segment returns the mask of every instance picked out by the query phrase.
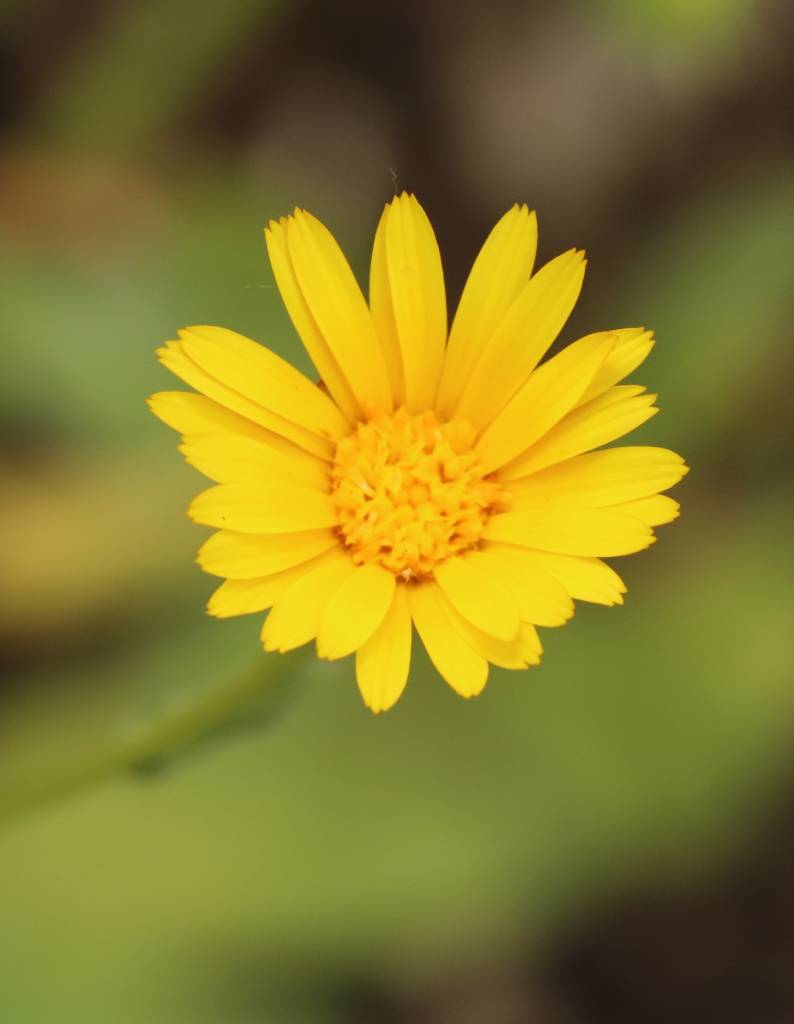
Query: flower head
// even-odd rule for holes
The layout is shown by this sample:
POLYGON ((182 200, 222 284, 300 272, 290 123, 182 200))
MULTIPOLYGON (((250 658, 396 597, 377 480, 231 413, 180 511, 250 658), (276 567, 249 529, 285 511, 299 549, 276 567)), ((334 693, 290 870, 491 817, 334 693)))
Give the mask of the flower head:
POLYGON ((217 530, 198 551, 201 568, 225 579, 207 606, 219 618, 269 610, 261 635, 266 651, 286 651, 316 639, 318 656, 333 659, 356 653, 356 676, 365 703, 376 713, 396 703, 408 679, 413 625, 440 675, 463 697, 482 691, 490 663, 515 670, 539 663, 541 648, 536 626, 560 626, 573 615, 573 598, 608 605, 622 603, 626 587, 602 557, 629 555, 653 543, 653 528, 677 517, 678 503, 662 494, 688 471, 679 455, 657 447, 603 448, 658 412, 644 388, 619 383, 649 355, 652 333, 635 327, 590 334, 543 361, 577 301, 585 270, 584 254, 571 249, 532 274, 537 234, 535 215, 516 205, 498 221, 475 261, 449 333, 441 258, 432 228, 416 198, 403 193, 384 208, 373 245, 368 304, 334 238, 320 222, 301 209, 265 228, 267 249, 283 303, 321 379, 316 385, 265 347, 218 326, 187 328, 157 352, 161 362, 197 392, 162 392, 149 399, 153 412, 183 435, 182 451, 188 462, 217 483, 191 502, 190 518, 217 530))

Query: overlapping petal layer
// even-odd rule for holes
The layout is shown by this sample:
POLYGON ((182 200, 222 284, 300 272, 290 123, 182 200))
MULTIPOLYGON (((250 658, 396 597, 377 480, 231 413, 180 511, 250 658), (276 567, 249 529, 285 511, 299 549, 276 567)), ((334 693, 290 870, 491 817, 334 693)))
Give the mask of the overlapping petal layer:
POLYGON ((412 635, 412 624, 408 590, 405 586, 395 586, 390 606, 380 625, 370 638, 358 650, 356 656, 356 673, 359 689, 366 704, 374 713, 386 710, 398 700, 406 685, 410 666, 412 635))
POLYGON ((529 278, 533 267, 537 246, 537 220, 534 212, 529 212, 526 206, 516 205, 501 218, 490 234, 475 261, 465 286, 450 332, 437 400, 437 411, 448 419, 456 413, 461 396, 475 366, 498 326, 516 300, 529 278))
POLYGON ((440 253, 431 224, 415 197, 403 194, 386 207, 376 233, 370 275, 370 303, 390 372, 392 391, 411 414, 421 412, 433 407, 444 355, 447 331, 446 296, 440 253))

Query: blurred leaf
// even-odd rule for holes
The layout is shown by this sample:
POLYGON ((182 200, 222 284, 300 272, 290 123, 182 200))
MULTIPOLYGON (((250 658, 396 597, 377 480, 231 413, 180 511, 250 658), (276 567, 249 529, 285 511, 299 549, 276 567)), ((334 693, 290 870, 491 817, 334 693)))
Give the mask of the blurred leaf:
POLYGON ((634 376, 659 394, 662 413, 637 437, 660 436, 693 458, 721 443, 725 432, 733 436, 737 423, 755 431, 758 419, 790 358, 791 276, 790 265, 790 226, 794 221, 794 168, 784 164, 763 178, 753 177, 711 193, 700 204, 687 204, 656 238, 648 238, 646 252, 638 257, 624 282, 619 322, 647 324, 655 330, 658 344, 647 365, 634 376))
POLYGON ((67 75, 58 78, 55 94, 49 96, 43 128, 46 137, 79 150, 121 154, 140 154, 141 150, 150 147, 207 79, 218 73, 224 62, 255 28, 265 23, 281 6, 278 0, 229 0, 222 4, 198 4, 185 0, 139 0, 135 3, 111 5, 104 21, 86 39, 67 75))
POLYGON ((130 619, 138 606, 162 607, 177 592, 196 585, 194 553, 201 534, 187 527, 182 509, 202 484, 196 474, 180 464, 171 443, 155 447, 120 448, 113 458, 49 451, 44 459, 39 452, 22 452, 14 466, 0 467, 0 489, 3 493, 6 586, 0 594, 0 626, 4 634, 40 642, 62 633, 78 634, 93 628, 107 628, 108 621, 130 619))
POLYGON ((740 47, 745 31, 759 8, 755 0, 623 0, 598 0, 581 5, 584 14, 596 20, 599 29, 608 28, 627 47, 640 51, 643 60, 654 59, 660 61, 668 72, 671 61, 685 62, 700 70, 708 57, 734 51, 740 47))
POLYGON ((252 644, 239 644, 236 655, 228 656, 229 631, 216 622, 204 624, 200 622, 182 633, 170 634, 165 642, 148 643, 132 658, 127 653, 121 666, 84 667, 80 673, 59 672, 59 691, 52 690, 44 679, 28 680, 28 692, 5 710, 0 731, 0 822, 130 768, 148 775, 160 772, 174 760, 215 739, 270 723, 284 701, 289 680, 293 692, 303 654, 282 657, 259 654, 251 664, 252 644), (240 667, 242 651, 248 658, 247 668, 240 667))
MULTIPOLYGON (((494 960, 528 940, 546 942, 592 906, 651 878, 668 879, 723 863, 777 799, 789 772, 794 700, 790 679, 791 569, 779 558, 789 532, 791 491, 785 490, 711 508, 705 495, 689 494, 682 517, 645 556, 619 565, 631 588, 623 609, 580 608, 571 625, 544 632, 544 665, 527 673, 496 672, 481 699, 462 702, 438 680, 419 651, 405 697, 391 713, 374 719, 360 704, 350 664, 292 663, 312 684, 288 716, 259 740, 219 745, 211 758, 193 758, 154 786, 109 785, 22 822, 4 834, 5 871, 19 882, 4 900, 4 931, 17 966, 0 966, 1 987, 25 988, 27 1003, 47 1019, 77 992, 102 991, 92 1021, 107 1019, 108 1006, 124 1005, 148 1021, 213 1021, 231 993, 261 993, 263 962, 279 977, 344 969, 395 986, 407 974, 417 985, 452 962, 461 970, 486 947, 494 960), (57 963, 67 935, 76 945, 64 974, 42 989, 31 981, 41 962, 57 963), (47 914, 48 928, 30 914, 30 892, 47 914), (119 963, 134 963, 135 974, 117 971, 119 963)), ((201 689, 223 663, 231 670, 252 651, 259 622, 196 622, 105 682, 122 696, 87 718, 63 672, 27 711, 3 715, 0 769, 9 796, 19 781, 23 739, 28 767, 67 763, 51 749, 71 738, 73 752, 118 745, 120 705, 129 730, 146 681, 153 701, 178 700, 181 686, 201 689)), ((230 1008, 223 1018, 238 1024, 251 1018, 230 1008)))
POLYGON ((278 191, 263 182, 195 179, 191 190, 168 194, 158 191, 150 180, 109 171, 103 176, 66 162, 49 168, 21 165, 7 200, 7 218, 16 228, 0 233, 0 272, 6 285, 0 319, 3 336, 11 340, 1 355, 0 398, 5 421, 42 422, 59 431, 78 436, 83 443, 112 450, 121 440, 164 437, 143 403, 151 391, 180 386, 157 362, 153 351, 179 327, 192 323, 219 323, 260 339, 305 369, 308 364, 283 311, 267 263, 261 226, 285 207, 278 191), (55 182, 43 194, 41 178, 45 171, 55 182), (21 223, 13 222, 14 206, 27 212, 21 223))

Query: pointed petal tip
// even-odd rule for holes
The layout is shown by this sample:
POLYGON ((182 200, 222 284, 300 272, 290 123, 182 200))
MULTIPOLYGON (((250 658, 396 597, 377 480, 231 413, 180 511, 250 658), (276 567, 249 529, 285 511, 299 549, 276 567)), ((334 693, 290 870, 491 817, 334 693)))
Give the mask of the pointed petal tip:
POLYGON ((273 642, 269 635, 268 627, 269 613, 263 623, 260 632, 260 641, 265 652, 268 653, 275 653, 278 651, 278 647, 273 642))
POLYGON ((348 651, 341 654, 327 648, 322 648, 324 649, 317 648, 317 656, 320 660, 327 661, 335 661, 347 656, 348 651))
POLYGON ((359 692, 361 696, 363 704, 374 716, 378 716, 391 709, 399 698, 399 696, 393 700, 384 703, 377 701, 369 701, 364 695, 359 687, 359 692))
POLYGON ((315 640, 315 648, 318 659, 329 661, 335 659, 329 648, 327 643, 318 635, 315 640))
POLYGON ((296 206, 291 213, 280 218, 280 224, 286 238, 294 240, 299 229, 305 227, 309 216, 307 212, 296 206))
POLYGON ((293 211, 292 215, 286 218, 287 223, 287 227, 293 227, 297 224, 305 225, 311 228, 317 225, 324 229, 322 222, 307 209, 296 206, 293 211))
POLYGON ((384 203, 384 206, 382 216, 387 216, 396 207, 400 204, 402 197, 405 193, 403 192, 399 194, 396 194, 389 200, 384 203))
POLYGON ((537 214, 535 210, 530 208, 526 202, 515 202, 507 212, 507 215, 512 215, 516 220, 525 221, 531 226, 537 227, 537 214))
POLYGON ((200 513, 198 508, 200 500, 207 492, 205 491, 193 498, 189 503, 185 511, 185 516, 193 522, 201 524, 200 513))
POLYGON ((264 230, 266 241, 274 240, 278 237, 283 237, 286 233, 289 222, 293 218, 289 215, 283 215, 275 219, 271 218, 264 230))

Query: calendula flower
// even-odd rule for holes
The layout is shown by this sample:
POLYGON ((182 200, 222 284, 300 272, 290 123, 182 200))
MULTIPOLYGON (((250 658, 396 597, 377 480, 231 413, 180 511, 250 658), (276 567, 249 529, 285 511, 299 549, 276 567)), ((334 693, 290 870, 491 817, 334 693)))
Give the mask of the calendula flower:
POLYGON ((573 599, 619 605, 627 587, 602 558, 638 552, 654 542, 653 528, 677 517, 679 504, 661 494, 687 472, 681 456, 658 447, 598 448, 624 435, 659 411, 643 387, 619 383, 643 361, 653 345, 651 332, 637 327, 589 334, 542 362, 575 305, 586 269, 583 252, 567 251, 532 274, 537 238, 536 215, 516 205, 496 224, 473 265, 449 333, 441 257, 431 224, 415 197, 404 193, 385 206, 374 240, 367 303, 335 238, 316 218, 299 209, 264 230, 273 274, 290 317, 321 379, 315 384, 268 349, 223 327, 191 326, 157 352, 162 363, 199 393, 163 392, 149 399, 154 413, 184 436, 181 451, 189 463, 217 483, 194 499, 188 513, 194 521, 218 529, 198 551, 201 568, 225 580, 209 601, 208 612, 221 618, 269 610, 261 635, 266 651, 286 651, 315 640, 320 658, 337 659, 355 652, 357 681, 365 703, 376 713, 394 705, 409 678, 413 625, 440 675, 464 698, 482 692, 490 663, 515 670, 538 664, 542 650, 536 626, 560 626, 573 615, 573 599))

